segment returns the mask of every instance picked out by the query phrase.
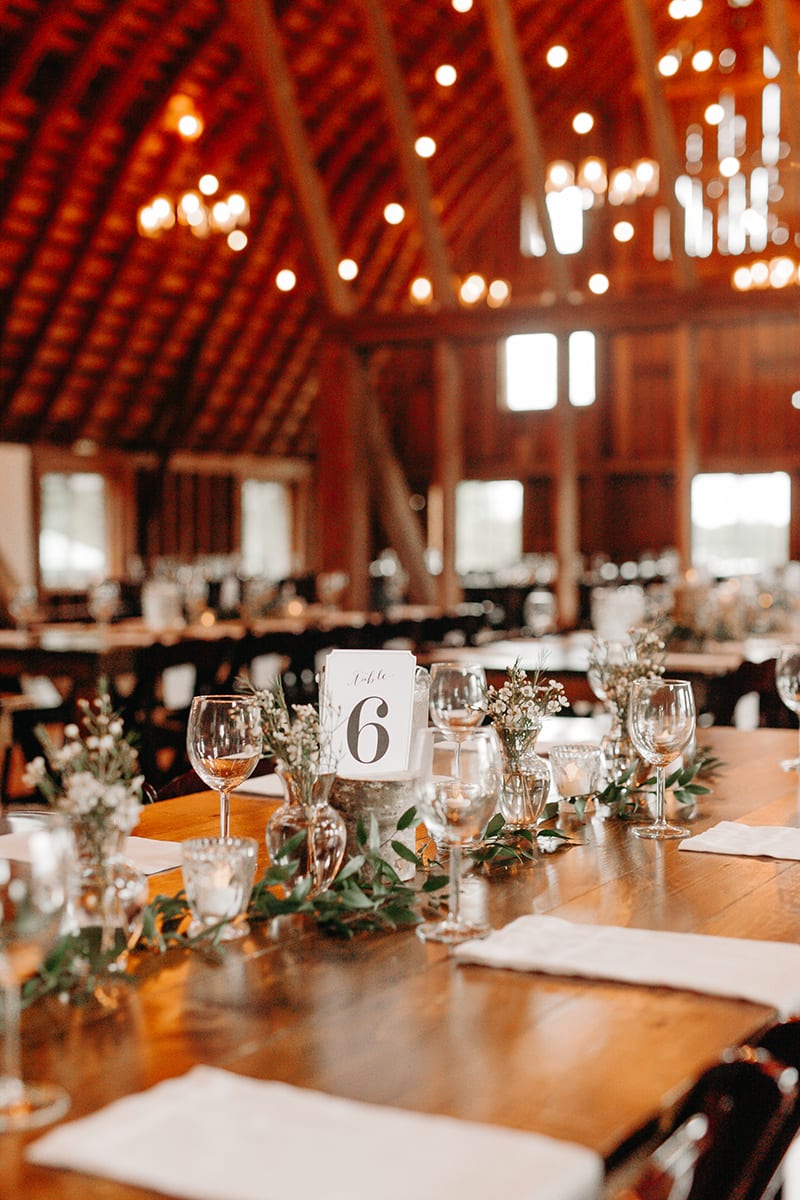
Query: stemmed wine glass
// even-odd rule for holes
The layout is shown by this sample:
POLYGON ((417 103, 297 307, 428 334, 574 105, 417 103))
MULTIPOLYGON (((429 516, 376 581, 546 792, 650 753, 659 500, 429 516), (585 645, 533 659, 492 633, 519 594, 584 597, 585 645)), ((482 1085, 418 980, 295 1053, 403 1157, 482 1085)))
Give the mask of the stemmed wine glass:
MULTIPOLYGON (((458 741, 467 733, 481 725, 485 715, 483 708, 486 690, 486 678, 484 669, 478 665, 453 662, 434 662, 430 668, 429 710, 432 722, 439 729, 448 733, 458 741)), ((455 758, 456 770, 458 766, 458 745, 456 745, 455 758)))
MULTIPOLYGON (((777 691, 783 703, 793 712, 800 715, 800 646, 795 644, 788 644, 780 647, 776 658, 775 675, 777 691)), ((784 760, 779 764, 784 771, 800 770, 800 756, 784 760)))
POLYGON ((220 835, 227 838, 230 833, 230 793, 250 776, 261 757, 262 739, 259 708, 255 702, 241 696, 224 695, 197 696, 192 700, 187 730, 187 748, 190 761, 195 771, 208 786, 218 792, 220 804, 220 835))
POLYGON ((59 936, 70 898, 75 850, 71 829, 65 819, 56 814, 31 810, 18 812, 0 822, 0 833, 11 835, 12 842, 5 852, 15 857, 0 858, 0 985, 4 1033, 2 1058, 0 1062, 0 1132, 33 1128, 57 1119, 69 1109, 70 1099, 66 1091, 56 1084, 24 1081, 21 1073, 20 992, 23 981, 33 975, 59 936))
POLYGON ((413 747, 414 790, 419 813, 428 831, 436 841, 449 847, 449 867, 450 879, 448 915, 442 920, 426 922, 416 928, 421 939, 453 944, 489 933, 489 926, 481 920, 470 920, 461 913, 461 852, 464 845, 479 838, 488 820, 497 808, 502 780, 502 757, 499 739, 492 726, 460 733, 458 740, 440 730, 428 728, 418 734, 413 747))
POLYGON ((635 826, 633 832, 637 837, 661 840, 681 838, 691 833, 688 828, 667 822, 665 818, 665 767, 676 758, 694 734, 696 718, 693 691, 689 681, 666 679, 659 677, 645 677, 633 681, 628 704, 628 728, 634 747, 643 759, 656 767, 656 815, 653 824, 635 826))

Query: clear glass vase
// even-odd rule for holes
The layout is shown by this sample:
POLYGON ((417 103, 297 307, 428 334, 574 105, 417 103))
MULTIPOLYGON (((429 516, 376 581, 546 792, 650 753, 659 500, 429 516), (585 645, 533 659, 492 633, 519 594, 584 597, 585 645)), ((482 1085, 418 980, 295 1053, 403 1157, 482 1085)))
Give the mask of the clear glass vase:
POLYGON ((307 884, 312 897, 326 890, 336 877, 343 861, 347 842, 347 830, 343 818, 327 801, 335 777, 333 773, 313 776, 280 770, 287 789, 287 798, 269 818, 266 829, 266 845, 273 863, 283 866, 293 865, 293 870, 285 885, 288 892, 299 884, 307 884))
POLYGON ((75 819, 73 826, 78 853, 78 872, 77 885, 71 907, 71 923, 73 932, 88 936, 91 953, 98 956, 98 964, 106 973, 124 972, 129 951, 138 939, 142 926, 143 914, 149 899, 149 890, 146 876, 125 857, 123 850, 126 832, 109 823, 99 822, 90 815, 86 819, 75 819))
POLYGON ((547 762, 536 752, 535 745, 539 729, 525 736, 524 741, 507 738, 502 740, 503 776, 500 798, 500 811, 509 830, 534 829, 541 817, 548 799, 551 783, 550 771, 547 762))
POLYGON ((611 726, 601 740, 601 746, 605 763, 607 781, 612 782, 617 780, 638 763, 638 757, 632 743, 624 721, 615 706, 609 704, 608 709, 611 719, 611 726))

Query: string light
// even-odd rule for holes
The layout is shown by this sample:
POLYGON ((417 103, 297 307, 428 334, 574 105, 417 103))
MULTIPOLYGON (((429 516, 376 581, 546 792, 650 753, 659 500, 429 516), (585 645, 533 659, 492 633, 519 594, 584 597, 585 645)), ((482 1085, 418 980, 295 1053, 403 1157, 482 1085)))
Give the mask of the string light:
POLYGON ((290 292, 295 286, 297 281, 295 273, 291 269, 285 268, 279 271, 276 276, 275 282, 278 289, 283 292, 290 292))

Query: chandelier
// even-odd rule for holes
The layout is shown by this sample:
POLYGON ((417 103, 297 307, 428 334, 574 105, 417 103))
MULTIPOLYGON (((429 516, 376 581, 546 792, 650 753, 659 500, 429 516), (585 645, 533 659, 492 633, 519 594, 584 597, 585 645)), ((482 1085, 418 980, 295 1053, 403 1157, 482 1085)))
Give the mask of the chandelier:
POLYGON ((245 231, 250 219, 249 203, 241 192, 232 192, 223 198, 219 193, 220 186, 217 177, 206 173, 200 179, 196 189, 187 189, 175 200, 164 194, 158 195, 138 210, 137 227, 141 236, 156 237, 178 225, 185 226, 197 239, 207 239, 213 234, 225 235, 230 249, 238 251, 244 249, 248 240, 245 231))
MULTIPOLYGON (((248 240, 245 230, 250 220, 249 203, 240 191, 233 191, 223 198, 220 194, 220 182, 214 174, 206 173, 200 177, 196 188, 189 188, 176 198, 161 193, 140 207, 137 214, 137 229, 142 236, 155 238, 178 225, 186 227, 197 239, 207 239, 215 234, 224 235, 230 248, 235 251, 244 250, 248 240)), ((193 142, 200 138, 204 130, 204 122, 191 97, 178 93, 169 100, 163 116, 163 128, 184 141, 193 142)))

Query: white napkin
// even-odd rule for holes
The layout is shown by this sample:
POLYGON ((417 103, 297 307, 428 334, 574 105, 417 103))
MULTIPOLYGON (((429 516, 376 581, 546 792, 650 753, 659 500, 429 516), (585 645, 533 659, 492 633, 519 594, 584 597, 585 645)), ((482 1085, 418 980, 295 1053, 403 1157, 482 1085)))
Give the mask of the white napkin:
POLYGON ((285 795, 285 786, 281 776, 275 773, 265 774, 267 775, 251 777, 233 791, 246 795, 281 798, 285 795))
POLYGON ((600 1200, 603 1172, 601 1158, 584 1147, 535 1134, 365 1104, 275 1082, 265 1082, 205 1066, 196 1066, 187 1074, 115 1102, 91 1116, 56 1127, 26 1149, 29 1161, 82 1171, 191 1200, 282 1200, 287 1196, 346 1200, 375 1191, 384 1200, 435 1200, 456 1195, 461 1200, 486 1200, 487 1195, 511 1195, 527 1200, 600 1200))
POLYGON ((130 836, 125 841, 123 853, 143 874, 150 875, 173 869, 182 864, 182 844, 177 842, 130 836))
POLYGON ((679 849, 695 851, 748 856, 763 856, 791 860, 800 860, 800 829, 793 827, 769 826, 750 826, 730 821, 721 821, 703 832, 681 841, 679 849))
POLYGON ((483 940, 471 940, 456 948, 455 955, 460 962, 652 986, 661 986, 747 1000, 776 1008, 783 1018, 800 1012, 800 946, 787 943, 623 927, 578 924, 554 917, 529 915, 518 918, 483 940))
MULTIPOLYGON (((181 865, 182 859, 182 843, 137 837, 127 837, 124 846, 124 854, 139 870, 149 875, 172 869, 181 865)), ((0 859, 13 859, 19 861, 30 861, 26 835, 10 833, 0 836, 0 859)))

